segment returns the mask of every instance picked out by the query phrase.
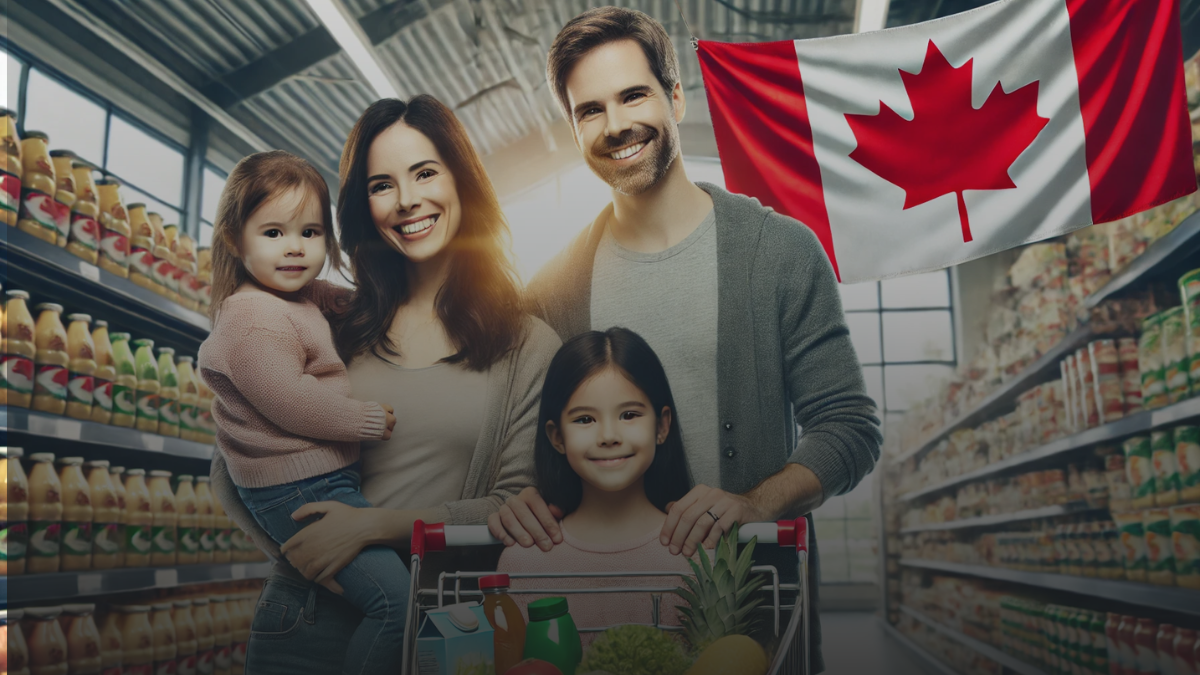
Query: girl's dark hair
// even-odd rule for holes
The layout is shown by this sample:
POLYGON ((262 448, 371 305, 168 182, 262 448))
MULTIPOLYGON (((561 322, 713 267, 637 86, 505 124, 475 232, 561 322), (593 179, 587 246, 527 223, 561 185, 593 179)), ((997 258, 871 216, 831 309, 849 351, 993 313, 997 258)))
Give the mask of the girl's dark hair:
POLYGON ((435 299, 437 314, 457 352, 442 361, 465 364, 470 370, 485 370, 520 343, 523 322, 516 274, 509 256, 510 236, 508 226, 492 185, 463 125, 446 106, 430 95, 420 95, 406 102, 396 99, 380 99, 365 110, 350 133, 340 160, 337 211, 343 249, 350 259, 356 290, 347 310, 334 323, 335 344, 344 362, 366 352, 398 356, 403 346, 393 344, 386 335, 397 311, 410 296, 407 258, 384 241, 375 226, 368 203, 367 160, 371 144, 379 134, 400 122, 425 135, 434 145, 455 180, 462 208, 461 225, 447 249, 451 257, 448 278, 435 299))
POLYGON ((626 328, 614 327, 603 332, 592 331, 575 336, 562 345, 550 364, 543 387, 535 446, 535 463, 538 490, 544 499, 569 514, 579 507, 582 497, 582 481, 570 466, 566 457, 554 448, 546 432, 547 421, 552 421, 561 428, 561 416, 570 398, 586 380, 608 368, 614 368, 648 396, 657 419, 665 406, 672 412, 668 435, 664 443, 656 447, 654 460, 644 476, 644 488, 651 503, 664 512, 668 503, 679 500, 692 487, 682 441, 677 411, 665 371, 657 355, 641 336, 626 328))

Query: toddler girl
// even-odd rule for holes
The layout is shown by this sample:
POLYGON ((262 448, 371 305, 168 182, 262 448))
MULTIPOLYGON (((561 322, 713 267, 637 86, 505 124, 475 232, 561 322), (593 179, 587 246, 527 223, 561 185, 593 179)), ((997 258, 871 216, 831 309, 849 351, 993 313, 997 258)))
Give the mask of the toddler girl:
MULTIPOLYGON (((355 507, 371 506, 360 492, 359 441, 388 439, 396 421, 389 406, 351 399, 349 378, 332 342, 331 328, 321 310, 334 311, 344 293, 317 278, 328 257, 334 269, 340 268, 327 185, 308 162, 280 150, 246 156, 234 169, 221 196, 213 236, 213 329, 199 350, 199 372, 216 397, 211 411, 218 428, 216 442, 240 495, 260 526, 280 545, 307 524, 293 520, 292 513, 308 502, 336 501, 355 507)), ((395 673, 401 659, 409 586, 409 571, 394 550, 376 545, 365 549, 326 583, 365 614, 351 640, 343 673, 395 673)))

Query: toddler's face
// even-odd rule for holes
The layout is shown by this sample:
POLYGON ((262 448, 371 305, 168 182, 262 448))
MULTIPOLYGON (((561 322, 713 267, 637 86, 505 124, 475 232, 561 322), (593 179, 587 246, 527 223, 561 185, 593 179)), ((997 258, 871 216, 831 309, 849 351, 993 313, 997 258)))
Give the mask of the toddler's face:
POLYGON ((650 401, 641 390, 615 369, 605 369, 582 384, 571 397, 561 417, 561 427, 548 422, 546 431, 557 450, 566 455, 569 463, 585 484, 609 492, 619 492, 641 484, 642 477, 654 460, 656 445, 665 439, 670 423, 670 411, 664 407, 665 413, 657 417, 650 401))
POLYGON ((326 255, 326 235, 319 200, 315 198, 305 199, 303 191, 296 189, 270 199, 252 214, 244 229, 239 249, 246 269, 259 284, 272 290, 284 293, 293 293, 303 288, 317 277, 324 266, 326 255))

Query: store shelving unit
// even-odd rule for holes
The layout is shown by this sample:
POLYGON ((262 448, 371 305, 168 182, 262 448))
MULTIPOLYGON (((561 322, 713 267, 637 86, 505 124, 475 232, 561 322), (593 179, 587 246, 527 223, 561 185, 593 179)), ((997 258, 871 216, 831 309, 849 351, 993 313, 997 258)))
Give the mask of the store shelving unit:
POLYGON ((1084 306, 1089 309, 1096 307, 1103 301, 1141 282, 1153 278, 1164 268, 1173 267, 1175 263, 1190 260, 1195 261, 1200 254, 1200 210, 1190 216, 1163 237, 1149 245, 1144 253, 1123 269, 1114 274, 1108 283, 1085 299, 1084 306))
POLYGON ((885 622, 884 627, 889 636, 910 650, 928 664, 933 671, 942 675, 961 675, 961 674, 928 652, 909 637, 898 630, 893 626, 885 622))
POLYGON ((130 429, 85 421, 14 407, 0 407, 0 427, 12 437, 31 437, 35 439, 54 439, 149 452, 164 453, 172 456, 210 461, 214 446, 130 429))
POLYGON ((968 647, 1002 665, 1006 668, 1020 675, 1047 675, 1044 671, 1028 664, 986 643, 971 637, 938 622, 911 607, 901 605, 900 611, 945 636, 968 647))
POLYGON ((978 528, 1037 519, 1069 515, 1078 515, 1104 511, 1105 509, 1090 508, 1085 504, 1072 504, 1070 505, 1058 505, 1009 513, 962 519, 946 522, 929 524, 902 529, 900 534, 908 534, 933 531, 945 531, 978 528))
POLYGON ((269 572, 272 563, 234 563, 190 565, 166 568, 129 568, 100 571, 66 572, 6 577, 0 582, 1 599, 6 603, 23 604, 62 600, 75 597, 86 597, 176 587, 202 583, 262 578, 269 572))

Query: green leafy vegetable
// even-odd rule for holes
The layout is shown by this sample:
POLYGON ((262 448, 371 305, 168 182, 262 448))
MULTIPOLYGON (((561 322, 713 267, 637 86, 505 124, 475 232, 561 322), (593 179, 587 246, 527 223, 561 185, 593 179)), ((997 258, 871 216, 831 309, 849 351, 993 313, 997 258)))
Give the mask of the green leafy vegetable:
POLYGON ((685 654, 681 644, 664 632, 648 626, 628 625, 608 630, 592 644, 577 672, 605 671, 614 675, 681 675, 691 666, 691 661, 685 654))

